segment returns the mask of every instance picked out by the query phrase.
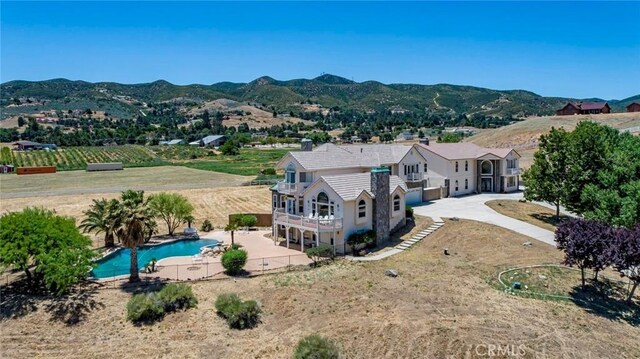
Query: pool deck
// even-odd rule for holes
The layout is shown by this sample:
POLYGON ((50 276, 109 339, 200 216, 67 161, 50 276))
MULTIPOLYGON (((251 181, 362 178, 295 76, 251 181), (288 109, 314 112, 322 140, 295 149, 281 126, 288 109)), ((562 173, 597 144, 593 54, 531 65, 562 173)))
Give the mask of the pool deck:
MULTIPOLYGON (((288 249, 283 246, 274 244, 274 241, 264 236, 271 234, 269 230, 260 230, 256 231, 234 231, 234 241, 248 252, 248 259, 244 269, 250 272, 259 272, 286 267, 290 265, 307 265, 312 262, 306 255, 298 250, 288 249)), ((157 271, 152 273, 140 273, 142 277, 156 277, 174 280, 195 280, 214 276, 224 271, 221 262, 221 254, 214 257, 203 256, 197 262, 192 256, 170 257, 159 260, 157 264, 157 271)), ((231 244, 231 237, 229 232, 216 231, 200 234, 200 239, 212 239, 223 240, 225 244, 231 244)))

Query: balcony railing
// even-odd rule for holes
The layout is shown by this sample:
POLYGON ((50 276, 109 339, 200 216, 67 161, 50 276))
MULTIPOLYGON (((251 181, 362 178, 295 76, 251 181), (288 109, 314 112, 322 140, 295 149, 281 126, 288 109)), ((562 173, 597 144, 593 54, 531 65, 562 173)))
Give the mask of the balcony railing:
POLYGON ((274 223, 281 225, 289 225, 295 227, 314 231, 327 232, 341 229, 343 225, 343 218, 334 218, 330 216, 323 218, 317 216, 313 217, 289 214, 282 209, 278 209, 273 212, 274 223))
POLYGON ((279 183, 278 181, 278 192, 285 194, 295 194, 299 193, 303 191, 307 188, 310 183, 311 182, 293 183, 288 183, 284 181, 280 181, 279 183))
POLYGON ((423 179, 423 174, 421 173, 410 173, 406 175, 407 181, 415 182, 424 180, 423 179))
POLYGON ((506 170, 506 174, 509 175, 519 175, 520 173, 520 169, 518 168, 507 168, 506 170))

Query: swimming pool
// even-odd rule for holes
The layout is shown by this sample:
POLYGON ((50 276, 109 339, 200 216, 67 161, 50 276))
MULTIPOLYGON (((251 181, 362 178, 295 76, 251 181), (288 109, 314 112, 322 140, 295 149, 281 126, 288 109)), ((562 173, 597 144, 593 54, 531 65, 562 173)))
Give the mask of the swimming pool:
MULTIPOLYGON (((178 256, 190 256, 199 253, 201 247, 208 246, 217 245, 218 241, 214 239, 186 239, 158 245, 138 247, 138 266, 141 271, 152 258, 159 260, 164 258, 178 256)), ((91 271, 90 276, 97 278, 104 278, 129 274, 130 260, 130 249, 126 248, 122 248, 113 253, 106 256, 96 262, 96 267, 91 271)))

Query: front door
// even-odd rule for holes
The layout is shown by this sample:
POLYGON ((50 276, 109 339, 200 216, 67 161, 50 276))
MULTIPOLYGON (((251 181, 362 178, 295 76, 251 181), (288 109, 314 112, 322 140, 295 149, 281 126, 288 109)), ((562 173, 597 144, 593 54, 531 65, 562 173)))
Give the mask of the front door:
POLYGON ((481 181, 481 191, 484 192, 493 192, 492 183, 492 178, 482 178, 481 181))

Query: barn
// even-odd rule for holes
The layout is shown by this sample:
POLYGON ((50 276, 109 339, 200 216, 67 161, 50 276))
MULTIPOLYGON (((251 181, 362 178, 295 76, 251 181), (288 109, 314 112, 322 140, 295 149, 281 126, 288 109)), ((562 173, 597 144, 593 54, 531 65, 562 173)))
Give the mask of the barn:
POLYGON ((629 112, 640 112, 640 103, 637 102, 633 102, 626 107, 628 113, 629 112))
POLYGON ((569 102, 562 108, 556 111, 558 116, 568 115, 587 114, 591 114, 610 113, 611 109, 607 102, 584 102, 569 102))

